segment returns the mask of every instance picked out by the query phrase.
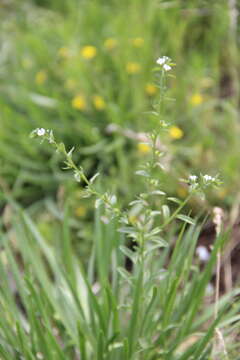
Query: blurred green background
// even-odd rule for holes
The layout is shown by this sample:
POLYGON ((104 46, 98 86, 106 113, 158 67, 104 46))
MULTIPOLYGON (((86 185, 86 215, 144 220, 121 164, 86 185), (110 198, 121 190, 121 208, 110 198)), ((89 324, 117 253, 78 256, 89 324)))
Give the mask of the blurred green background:
POLYGON ((119 191, 124 202, 130 199, 140 186, 134 176, 134 169, 148 158, 148 148, 140 145, 137 134, 151 131, 156 125, 148 112, 152 110, 159 93, 153 69, 157 58, 163 55, 170 56, 176 64, 168 83, 168 98, 162 118, 171 125, 160 140, 167 147, 168 192, 184 198, 187 190, 175 179, 199 172, 215 175, 219 173, 224 183, 223 187, 208 198, 209 204, 231 207, 238 192, 239 172, 239 123, 237 109, 239 102, 238 80, 239 70, 239 54, 237 29, 227 0, 151 1, 141 0, 123 1, 107 0, 56 0, 16 1, 1 1, 0 8, 0 177, 1 188, 9 193, 26 207, 45 199, 62 197, 71 201, 77 217, 87 216, 88 209, 78 198, 78 187, 72 184, 71 175, 62 171, 59 156, 46 147, 39 146, 28 138, 29 133, 36 127, 52 128, 57 138, 65 143, 68 148, 75 147, 75 160, 84 167, 89 176, 99 170, 104 175, 103 188, 119 191))

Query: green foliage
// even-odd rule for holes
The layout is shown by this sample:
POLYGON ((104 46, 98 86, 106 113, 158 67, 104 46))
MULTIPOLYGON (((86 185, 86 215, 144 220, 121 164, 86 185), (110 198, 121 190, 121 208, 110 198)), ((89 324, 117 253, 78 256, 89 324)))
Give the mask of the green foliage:
POLYGON ((89 360, 194 360, 236 359, 239 350, 236 331, 239 326, 239 288, 215 300, 209 291, 216 263, 230 236, 228 231, 223 231, 220 217, 210 256, 204 266, 194 254, 204 222, 199 214, 207 204, 225 201, 226 206, 235 200, 231 197, 238 185, 239 155, 239 127, 237 122, 238 86, 236 79, 238 50, 230 23, 228 1, 166 1, 35 0, 14 1, 0 3, 0 88, 1 92, 0 103, 0 202, 3 212, 0 222, 0 360, 64 359, 89 360), (219 189, 218 170, 224 180, 224 190, 219 189), (26 137, 31 131, 31 137, 40 140, 40 144, 26 137), (62 157, 66 171, 61 170, 62 157), (188 210, 195 203, 194 212, 188 210))
MULTIPOLYGON (((53 194, 62 181, 69 187, 68 177, 64 177, 60 171, 57 159, 46 147, 43 151, 27 141, 26 136, 32 128, 41 127, 53 129, 55 134, 69 147, 80 148, 81 161, 90 175, 97 165, 110 175, 109 182, 124 192, 127 185, 131 189, 132 177, 125 158, 136 165, 143 154, 137 151, 136 141, 123 136, 124 130, 132 130, 136 132, 151 131, 155 126, 155 121, 147 115, 143 114, 156 99, 155 88, 145 87, 156 82, 151 66, 159 55, 167 54, 177 62, 167 97, 176 99, 173 107, 170 101, 163 114, 167 122, 180 128, 183 135, 181 139, 172 138, 166 131, 161 140, 169 146, 170 155, 169 178, 187 175, 189 171, 215 174, 217 169, 221 172, 226 184, 223 192, 211 194, 215 201, 231 202, 231 195, 238 186, 238 169, 239 129, 234 108, 238 95, 235 80, 237 53, 236 46, 229 32, 229 17, 227 1, 177 1, 166 3, 162 1, 75 1, 12 1, 10 5, 2 5, 1 26, 2 55, 1 60, 1 97, 0 148, 1 166, 0 174, 10 188, 15 198, 20 198, 27 204, 47 194, 53 194), (112 123, 121 127, 120 133, 107 133, 108 125, 112 123), (89 54, 84 47, 90 45, 96 49, 96 56, 89 54)), ((172 181, 171 186, 173 194, 180 191, 178 185, 172 181)))
POLYGON ((205 307, 206 288, 211 278, 217 255, 227 238, 224 232, 216 239, 209 262, 202 272, 193 259, 195 248, 202 225, 182 226, 173 253, 170 245, 173 237, 166 232, 155 248, 151 244, 156 234, 148 235, 143 255, 140 242, 133 251, 125 247, 126 239, 118 229, 116 221, 105 224, 100 220, 104 212, 102 208, 96 210, 96 222, 91 254, 87 267, 84 267, 74 249, 68 226, 68 216, 66 211, 60 239, 50 246, 34 224, 30 216, 12 203, 14 210, 13 226, 9 234, 1 234, 1 270, 2 274, 0 304, 1 309, 0 332, 1 343, 0 352, 1 358, 7 360, 22 357, 32 359, 40 357, 58 359, 71 359, 75 357, 83 359, 171 359, 208 359, 214 336, 214 329, 217 325, 223 333, 231 328, 236 320, 238 306, 234 298, 235 292, 222 299, 219 305, 220 311, 217 320, 213 321, 214 306, 205 307), (125 268, 125 255, 131 260, 132 268, 129 273, 125 268))
MULTIPOLYGON (((155 359, 186 359, 190 357, 200 359, 210 355, 215 337, 215 329, 221 327, 221 321, 235 321, 235 312, 227 312, 226 300, 218 304, 218 315, 213 306, 207 312, 203 306, 207 286, 210 282, 216 259, 226 240, 226 235, 219 232, 209 261, 201 273, 198 265, 193 266, 194 253, 201 228, 191 217, 180 213, 190 197, 209 186, 217 184, 218 180, 207 175, 198 178, 192 174, 187 182, 191 193, 184 201, 169 197, 161 190, 156 174, 156 167, 162 171, 159 161, 161 154, 156 148, 159 136, 157 129, 150 137, 152 150, 152 159, 136 174, 144 177, 147 190, 130 203, 128 209, 121 209, 114 194, 99 192, 95 183, 99 173, 88 180, 83 168, 76 165, 73 160, 73 148, 67 152, 65 145, 57 142, 52 131, 38 128, 31 133, 31 137, 46 141, 65 157, 66 169, 72 169, 76 182, 85 182, 85 188, 81 195, 85 197, 95 196, 95 231, 93 235, 94 242, 88 263, 85 267, 74 251, 69 226, 68 208, 64 213, 60 246, 50 246, 41 234, 28 214, 22 210, 9 198, 11 206, 15 208, 16 217, 13 221, 13 229, 6 235, 2 235, 3 250, 6 257, 6 264, 1 266, 3 272, 7 280, 9 272, 18 291, 18 303, 14 298, 14 294, 6 279, 1 289, 2 297, 1 305, 7 315, 0 323, 0 335, 3 339, 2 356, 7 360, 19 354, 27 359, 38 357, 70 358, 76 356, 82 359, 155 359), (180 230, 174 249, 171 255, 172 236, 180 230), (170 200, 177 204, 177 209, 171 210, 167 204, 170 200), (196 336, 198 340, 186 346, 187 338, 196 336), (5 328, 10 323, 13 330, 11 334, 5 335, 5 328), (174 223, 177 219, 183 221, 184 225, 180 227, 174 223), (129 238, 133 243, 133 250, 126 245, 129 238), (131 264, 131 270, 125 267, 126 258, 131 264), (21 259, 21 268, 15 255, 17 251, 21 259), (12 238, 17 242, 16 248, 11 246, 12 238), (212 324, 208 330, 204 329, 207 322, 212 324), (130 218, 134 208, 135 219, 130 218), (11 339, 17 336, 17 342, 11 339), (20 275, 23 267, 24 276, 20 275)), ((227 301, 234 302, 234 295, 230 294, 227 301)), ((165 77, 165 71, 161 70, 162 77, 165 77)))

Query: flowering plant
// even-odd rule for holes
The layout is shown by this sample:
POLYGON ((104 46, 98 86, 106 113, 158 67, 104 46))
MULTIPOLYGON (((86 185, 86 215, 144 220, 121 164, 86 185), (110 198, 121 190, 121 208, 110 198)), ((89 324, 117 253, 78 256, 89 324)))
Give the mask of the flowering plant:
MULTIPOLYGON (((190 271, 196 244, 201 228, 190 216, 181 213, 188 200, 199 191, 203 192, 209 186, 218 186, 219 178, 208 175, 191 175, 185 181, 189 186, 189 194, 184 201, 169 196, 162 190, 158 174, 165 171, 161 161, 163 154, 157 147, 160 133, 166 128, 166 123, 161 120, 158 127, 148 138, 152 156, 136 173, 145 180, 146 190, 142 192, 131 201, 125 210, 120 207, 117 196, 109 192, 100 192, 97 185, 98 173, 89 179, 81 166, 76 165, 72 156, 74 148, 68 151, 63 143, 57 142, 52 131, 39 128, 31 132, 31 137, 46 141, 65 157, 65 169, 72 169, 75 180, 82 183, 84 197, 95 196, 97 230, 87 276, 81 265, 79 273, 75 255, 70 245, 66 249, 67 260, 64 266, 64 270, 57 274, 58 268, 49 249, 43 248, 57 282, 62 285, 57 286, 55 294, 61 289, 67 307, 58 310, 61 323, 64 319, 72 337, 77 332, 79 340, 79 351, 83 359, 99 359, 122 358, 129 360, 162 358, 171 360, 180 359, 201 359, 212 350, 208 339, 213 339, 215 327, 221 317, 217 316, 211 326, 186 349, 184 345, 186 339, 198 329, 202 329, 202 324, 211 318, 213 311, 208 312, 200 324, 195 321, 211 276, 217 254, 225 239, 219 235, 212 251, 207 260, 207 265, 202 274, 190 271), (171 251, 172 237, 180 225, 175 226, 176 220, 184 223, 171 251), (78 315, 78 323, 73 316, 70 322, 65 310, 69 307, 78 315), (107 240, 102 236, 111 230, 111 235, 107 240), (77 279, 81 279, 81 292, 78 288, 77 279), (175 209, 170 208, 169 203, 177 204, 175 209), (177 295, 182 291, 183 300, 177 295), (126 266, 126 259, 132 266, 126 266), (80 312, 76 311, 75 304, 80 312), (207 340, 210 345, 206 345, 207 340)), ((161 105, 154 114, 160 118, 161 105)), ((163 68, 161 81, 163 81, 167 70, 163 68)), ((46 281, 46 276, 42 276, 39 281, 46 281)), ((49 290, 54 286, 48 283, 49 290)), ((161 102, 163 94, 159 94, 161 102)))

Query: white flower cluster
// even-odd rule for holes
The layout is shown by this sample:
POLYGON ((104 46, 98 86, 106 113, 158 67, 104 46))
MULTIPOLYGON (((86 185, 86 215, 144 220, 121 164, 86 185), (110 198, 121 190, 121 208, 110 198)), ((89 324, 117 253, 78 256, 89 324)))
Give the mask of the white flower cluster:
POLYGON ((30 137, 34 138, 37 137, 41 137, 42 139, 42 143, 45 139, 46 140, 51 144, 52 143, 54 143, 54 138, 52 130, 50 130, 42 128, 37 128, 31 132, 30 137))
POLYGON ((198 181, 198 180, 202 180, 203 184, 208 185, 212 183, 215 183, 217 180, 217 178, 206 174, 207 175, 202 175, 201 174, 200 179, 197 177, 199 176, 194 175, 190 175, 188 179, 188 180, 190 184, 197 183, 198 181))
POLYGON ((188 182, 190 186, 190 191, 192 191, 198 187, 199 186, 198 181, 198 177, 195 175, 190 175, 188 179, 188 182))
POLYGON ((189 178, 189 182, 192 183, 197 181, 197 176, 195 175, 190 175, 189 178))
POLYGON ((186 181, 188 184, 190 188, 190 191, 196 190, 200 192, 203 192, 207 187, 212 186, 217 186, 221 184, 221 182, 216 175, 216 177, 215 177, 205 174, 207 175, 204 175, 200 174, 200 176, 192 175, 190 175, 186 181))
POLYGON ((36 134, 39 136, 44 136, 46 132, 47 131, 43 128, 37 128, 36 130, 36 134))
POLYGON ((169 63, 171 62, 171 59, 169 57, 165 56, 158 58, 156 62, 159 66, 160 64, 164 70, 167 71, 171 70, 172 68, 169 63))
POLYGON ((202 178, 205 183, 212 183, 216 181, 216 178, 209 175, 204 175, 202 178))

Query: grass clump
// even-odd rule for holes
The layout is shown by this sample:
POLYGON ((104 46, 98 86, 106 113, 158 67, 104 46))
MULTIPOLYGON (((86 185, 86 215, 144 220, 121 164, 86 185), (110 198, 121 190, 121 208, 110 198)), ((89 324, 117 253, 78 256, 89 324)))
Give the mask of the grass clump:
POLYGON ((162 175, 165 171, 162 165, 163 153, 159 150, 160 132, 166 131, 167 125, 162 116, 168 73, 174 65, 168 57, 158 58, 156 70, 160 83, 160 100, 156 105, 152 114, 157 125, 145 144, 151 154, 148 160, 135 174, 144 180, 145 189, 123 208, 118 196, 109 191, 103 192, 98 173, 89 179, 83 167, 76 164, 73 158, 73 148, 69 151, 63 143, 58 143, 52 130, 40 127, 33 131, 31 136, 47 142, 60 154, 64 156, 66 169, 72 170, 75 180, 82 185, 82 198, 95 197, 95 220, 92 238, 92 251, 85 266, 73 246, 69 210, 66 204, 58 235, 55 242, 51 244, 44 238, 27 211, 23 211, 10 196, 8 201, 14 212, 11 228, 1 234, 2 249, 0 266, 3 275, 0 290, 0 304, 2 315, 0 321, 0 355, 2 360, 21 359, 44 359, 119 360, 156 359, 171 360, 229 358, 234 348, 224 340, 234 336, 235 327, 238 320, 237 290, 211 303, 207 290, 217 261, 229 234, 223 230, 219 221, 214 244, 208 261, 202 270, 195 256, 195 250, 202 226, 200 218, 194 219, 183 211, 191 196, 203 195, 207 188, 219 185, 218 177, 207 175, 191 175, 184 180, 190 194, 183 200, 170 196, 162 190, 162 175))

